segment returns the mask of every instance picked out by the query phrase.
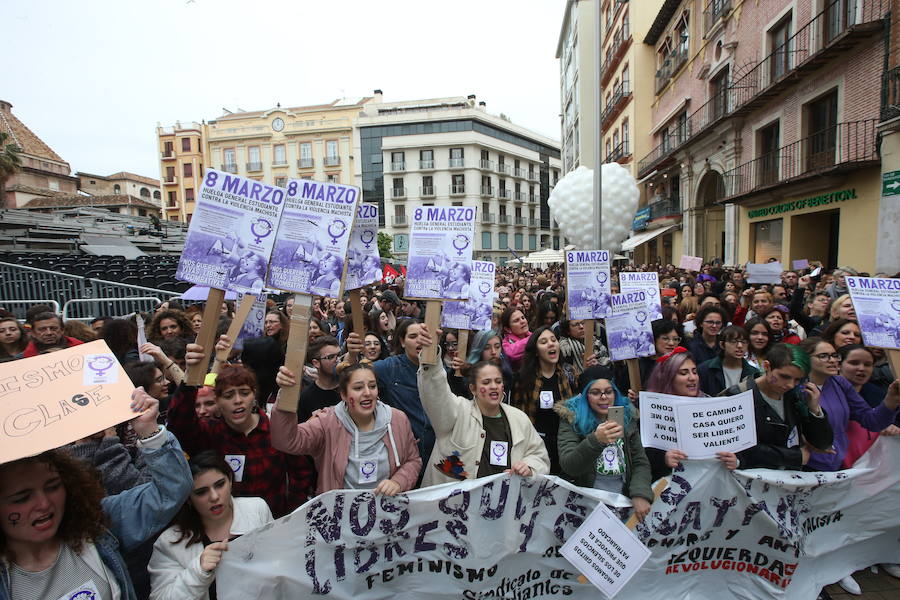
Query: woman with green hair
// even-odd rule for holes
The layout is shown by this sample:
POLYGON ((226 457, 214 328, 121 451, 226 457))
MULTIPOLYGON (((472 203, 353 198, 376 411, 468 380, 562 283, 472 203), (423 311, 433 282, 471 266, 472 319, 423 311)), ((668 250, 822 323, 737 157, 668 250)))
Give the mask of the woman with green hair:
POLYGON ((772 346, 763 362, 764 374, 754 379, 749 379, 722 392, 720 396, 731 396, 750 390, 753 394, 758 444, 753 447, 737 453, 739 469, 764 468, 802 470, 809 460, 811 452, 832 452, 833 432, 825 413, 819 403, 820 391, 816 385, 806 380, 810 371, 810 356, 797 346, 780 343, 772 346))

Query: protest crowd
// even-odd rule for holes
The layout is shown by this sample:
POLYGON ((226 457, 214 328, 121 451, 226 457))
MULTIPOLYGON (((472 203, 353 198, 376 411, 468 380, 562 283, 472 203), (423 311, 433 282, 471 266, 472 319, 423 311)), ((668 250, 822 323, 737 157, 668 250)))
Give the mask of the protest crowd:
MULTIPOLYGON (((518 478, 550 473, 580 486, 621 494, 631 500, 634 516, 643 520, 655 499, 653 484, 688 460, 685 452, 643 447, 639 428, 640 390, 697 398, 752 392, 758 442, 753 448, 716 455, 725 470, 760 468, 827 472, 850 468, 880 436, 900 435, 900 385, 883 350, 865 346, 844 276, 900 277, 896 274, 865 274, 852 269, 783 271, 780 283, 748 284, 744 270, 706 263, 695 273, 669 265, 620 263, 611 269, 612 292, 618 293, 619 272, 657 273, 663 318, 652 321, 654 355, 638 359, 637 382, 623 361, 613 361, 604 322, 567 319, 564 268, 497 267, 491 329, 469 332, 464 351, 458 329, 429 329, 424 323, 425 303, 406 298, 404 276, 359 289, 358 308, 348 299, 313 297, 305 364, 296 372, 284 366, 294 295, 268 297, 262 336, 245 340, 236 351, 227 335, 236 306, 223 302, 216 329, 216 349, 229 351, 227 360, 198 387, 185 383, 185 372, 211 355, 195 339, 203 324, 203 304, 168 300, 154 313, 66 322, 48 306, 34 306, 22 324, 11 314, 0 316, 0 361, 17 361, 103 339, 137 388, 131 400, 136 419, 39 455, 0 465, 0 599, 57 599, 87 581, 101 598, 216 599, 216 570, 234 538, 290 513, 311 498, 331 490, 358 489, 389 496, 426 486, 505 473, 518 478), (300 385, 298 411, 280 410, 279 394, 300 385), (438 365, 419 364, 423 350, 437 347, 438 365), (364 315, 363 330, 353 328, 354 307, 364 315)), ((851 594, 861 591, 850 575, 839 582, 851 594)), ((900 577, 900 564, 881 565, 892 577, 900 577)))

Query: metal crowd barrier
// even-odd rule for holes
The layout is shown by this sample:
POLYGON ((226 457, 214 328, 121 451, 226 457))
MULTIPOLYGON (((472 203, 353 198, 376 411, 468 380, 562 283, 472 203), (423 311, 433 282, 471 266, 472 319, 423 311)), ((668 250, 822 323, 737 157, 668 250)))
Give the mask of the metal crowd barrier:
POLYGON ((43 299, 45 300, 0 300, 0 308, 4 309, 12 313, 18 320, 23 321, 26 317, 27 312, 31 306, 44 304, 51 306, 54 312, 60 314, 60 304, 54 300, 43 299))
POLYGON ((63 321, 78 320, 87 321, 100 316, 120 317, 137 312, 152 312, 163 302, 157 297, 129 297, 122 298, 73 299, 65 303, 62 310, 63 321))

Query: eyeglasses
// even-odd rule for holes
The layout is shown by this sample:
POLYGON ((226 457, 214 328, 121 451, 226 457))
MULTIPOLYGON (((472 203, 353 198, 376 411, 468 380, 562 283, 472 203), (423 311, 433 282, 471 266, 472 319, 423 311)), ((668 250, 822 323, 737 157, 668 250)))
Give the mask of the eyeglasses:
POLYGON ((714 326, 719 327, 717 326, 722 326, 722 321, 714 321, 706 320, 701 323, 708 326, 714 326))
POLYGON ((738 339, 734 340, 725 340, 725 343, 728 343, 736 345, 747 345, 748 341, 745 339, 738 339))
POLYGON ((821 353, 813 355, 816 358, 822 361, 835 360, 839 360, 841 356, 837 353, 821 353))
POLYGON ((333 354, 325 355, 320 355, 317 360, 323 361, 327 361, 332 360, 338 357, 340 353, 331 353, 333 354))
POLYGON ((614 390, 610 389, 602 390, 597 390, 593 389, 589 390, 588 394, 592 396, 606 397, 610 397, 614 396, 614 390))
POLYGON ((681 337, 676 336, 674 337, 661 337, 660 339, 664 342, 669 343, 673 343, 677 344, 681 341, 681 337))

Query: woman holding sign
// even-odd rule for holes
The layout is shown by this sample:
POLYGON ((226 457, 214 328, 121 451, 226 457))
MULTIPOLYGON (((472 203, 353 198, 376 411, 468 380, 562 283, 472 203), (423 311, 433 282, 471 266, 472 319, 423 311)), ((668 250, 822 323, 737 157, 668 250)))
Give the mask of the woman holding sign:
POLYGON ((148 568, 151 579, 151 600, 205 600, 216 594, 215 571, 231 540, 272 521, 272 515, 265 501, 257 497, 235 498, 231 493, 234 476, 232 469, 222 457, 212 452, 203 452, 192 457, 189 464, 193 478, 193 488, 187 501, 176 516, 173 524, 156 540, 148 568))
MULTIPOLYGON (((544 444, 528 417, 522 411, 503 403, 504 391, 503 376, 499 367, 492 363, 482 361, 475 364, 469 372, 470 388, 474 401, 455 395, 451 392, 444 370, 439 366, 421 365, 417 373, 418 388, 426 412, 435 430, 437 439, 423 478, 423 486, 481 477, 509 471, 522 476, 530 476, 535 473, 546 474, 550 471, 550 461, 544 444)), ((423 325, 418 337, 423 348, 432 345, 435 341, 423 325)))
POLYGON ((57 449, 0 465, 0 598, 118 598, 122 600, 135 600, 136 596, 122 553, 133 550, 166 525, 183 503, 191 488, 191 476, 180 446, 174 435, 157 425, 158 402, 139 389, 132 394, 132 410, 144 413, 130 422, 139 438, 140 453, 147 465, 151 481, 112 496, 107 496, 99 480, 86 464, 57 449))
POLYGON ((563 471, 572 477, 577 485, 608 491, 630 497, 638 520, 643 521, 654 499, 651 487, 651 469, 641 441, 639 428, 632 417, 632 411, 628 398, 620 392, 612 380, 597 379, 590 382, 581 393, 555 406, 555 410, 560 417, 558 441, 559 456, 563 471), (610 407, 621 407, 621 422, 610 417, 610 407))
MULTIPOLYGON (((342 402, 313 414, 312 418, 298 425, 296 413, 279 410, 277 402, 272 414, 271 429, 273 446, 287 454, 312 456, 318 473, 316 493, 321 494, 334 489, 365 489, 391 496, 415 487, 422 463, 408 419, 404 413, 379 401, 377 380, 372 366, 364 361, 341 370, 338 384, 342 402)), ((281 366, 276 381, 281 389, 297 386, 296 377, 286 367, 281 366)))

